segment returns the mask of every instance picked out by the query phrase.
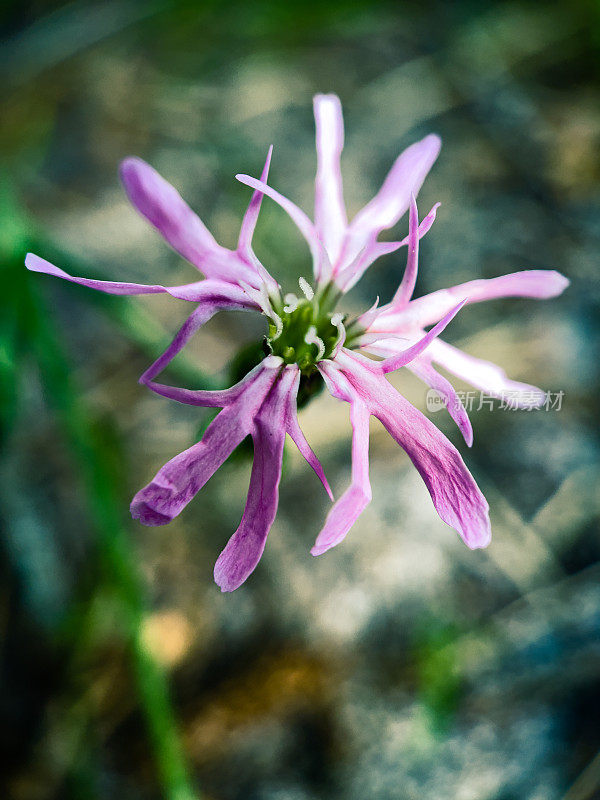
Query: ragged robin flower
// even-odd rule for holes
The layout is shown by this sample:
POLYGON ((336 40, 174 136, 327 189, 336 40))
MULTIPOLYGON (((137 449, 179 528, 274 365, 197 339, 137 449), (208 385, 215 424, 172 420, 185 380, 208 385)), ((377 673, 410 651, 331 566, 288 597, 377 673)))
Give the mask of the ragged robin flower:
MULTIPOLYGON (((348 224, 343 200, 340 159, 344 139, 340 101, 333 95, 316 96, 317 166, 314 222, 296 206, 267 184, 271 150, 260 180, 241 175, 237 178, 254 189, 235 252, 220 246, 175 190, 140 159, 126 159, 121 168, 122 181, 133 205, 162 235, 167 242, 205 275, 205 279, 177 287, 99 281, 73 277, 31 253, 26 258, 27 267, 113 294, 167 293, 197 304, 167 349, 139 380, 159 395, 187 404, 222 409, 209 425, 200 441, 170 460, 132 501, 131 514, 145 525, 164 525, 176 517, 247 435, 253 439, 254 457, 247 501, 240 524, 216 562, 214 578, 224 592, 238 588, 257 566, 276 513, 285 436, 289 435, 334 500, 320 464, 299 427, 296 409, 324 382, 333 396, 350 404, 352 429, 352 483, 333 505, 311 552, 320 555, 342 540, 371 499, 368 461, 370 416, 376 416, 405 451, 421 475, 441 518, 472 548, 485 547, 490 539, 488 505, 457 450, 435 426, 392 387, 385 375, 405 365, 448 398, 454 390, 432 367, 431 360, 443 363, 431 348, 442 343, 437 337, 465 302, 508 294, 539 297, 556 295, 567 284, 559 273, 541 271, 521 273, 487 282, 479 281, 411 302, 417 272, 418 242, 434 222, 437 205, 418 225, 415 197, 438 154, 441 141, 432 135, 406 149, 397 159, 377 195, 348 224), (267 320, 261 358, 236 385, 221 391, 193 390, 156 383, 155 379, 199 328, 219 310, 240 309, 260 311, 267 320), (257 259, 251 244, 262 198, 266 193, 286 210, 307 240, 313 259, 314 283, 299 278, 299 291, 285 293, 257 259), (337 304, 376 258, 408 244, 407 264, 403 280, 391 303, 350 320, 337 304), (402 242, 378 242, 380 231, 392 227, 410 207, 409 234, 402 242), (381 361, 364 354, 384 355, 381 361), (421 314, 412 311, 421 301, 421 314)), ((470 440, 470 426, 461 413, 458 420, 466 439, 470 440)))

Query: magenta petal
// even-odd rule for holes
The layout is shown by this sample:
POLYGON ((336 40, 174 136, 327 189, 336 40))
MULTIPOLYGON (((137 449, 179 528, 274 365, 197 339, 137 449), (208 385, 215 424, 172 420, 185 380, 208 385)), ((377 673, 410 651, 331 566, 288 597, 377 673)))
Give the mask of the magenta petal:
POLYGON ((456 423, 464 438, 467 445, 471 448, 473 441, 473 429, 465 408, 451 383, 443 376, 436 371, 426 359, 421 357, 415 359, 408 365, 408 369, 427 385, 440 394, 447 410, 456 423))
POLYGON ((346 378, 324 361, 321 366, 330 387, 334 387, 334 395, 351 403, 351 422, 353 430, 352 445, 352 475, 351 484, 330 510, 323 528, 319 534, 311 551, 312 555, 319 556, 342 541, 371 500, 371 490, 369 478, 369 425, 370 411, 357 394, 349 387, 346 378))
POLYGON ((480 279, 467 282, 447 289, 439 290, 411 301, 407 310, 410 314, 411 321, 418 327, 425 327, 437 321, 461 298, 466 298, 467 303, 479 302, 487 300, 509 297, 526 297, 540 299, 547 299, 560 295, 569 284, 568 279, 558 272, 551 270, 526 270, 490 279, 480 279))
POLYGON ((317 171, 315 183, 315 225, 317 234, 325 246, 331 262, 335 262, 339 254, 347 225, 347 220, 344 202, 340 158, 344 143, 344 130, 341 104, 337 95, 316 95, 313 101, 316 129, 317 171))
POLYGON ((254 444, 254 458, 247 501, 240 525, 229 541, 217 560, 214 571, 215 581, 223 592, 234 591, 243 583, 256 567, 264 550, 267 536, 275 517, 278 503, 278 489, 281 473, 283 450, 286 432, 285 427, 289 395, 296 377, 294 368, 287 368, 276 382, 255 419, 251 432, 254 444))
POLYGON ((384 377, 367 370, 352 356, 342 351, 338 359, 339 364, 357 392, 369 407, 372 414, 377 417, 408 455, 425 482, 437 511, 443 521, 455 529, 470 548, 478 548, 488 546, 491 536, 487 502, 456 449, 436 427, 392 387, 384 377))
POLYGON ((206 430, 201 441, 175 457, 161 468, 151 483, 135 495, 131 504, 131 515, 146 525, 152 526, 166 524, 177 516, 251 430, 256 416, 278 373, 278 368, 263 367, 233 404, 221 411, 206 430))
POLYGON ((164 293, 169 290, 160 285, 147 285, 132 283, 99 280, 74 277, 42 258, 32 253, 28 253, 25 260, 25 264, 28 270, 61 278, 74 283, 110 294, 119 295, 133 295, 159 293, 164 293))
POLYGON ((232 406, 220 412, 205 433, 203 440, 178 455, 161 468, 151 483, 135 495, 131 504, 131 513, 133 518, 139 519, 142 524, 152 526, 166 524, 176 517, 240 443, 249 432, 249 428, 241 424, 241 420, 232 406))
POLYGON ((210 278, 219 279, 236 283, 240 281, 256 279, 255 271, 235 253, 219 245, 199 218, 181 197, 177 190, 156 172, 150 165, 138 158, 130 157, 123 161, 120 168, 121 179, 130 200, 139 213, 153 225, 171 247, 210 278))
POLYGON ((258 310, 258 306, 251 300, 241 287, 234 283, 213 279, 205 279, 174 287, 165 287, 165 291, 173 297, 196 303, 222 303, 224 308, 229 307, 233 310, 246 309, 258 310))
POLYGON ((154 383, 153 381, 144 381, 145 385, 158 395, 184 404, 202 407, 225 407, 235 402, 258 376, 260 372, 266 368, 276 368, 282 365, 282 360, 275 356, 268 356, 239 382, 230 388, 219 390, 195 390, 154 383))
POLYGON ((321 464, 305 437, 300 427, 297 416, 297 396, 298 386, 300 379, 300 373, 297 369, 295 383, 290 392, 286 418, 286 431, 296 445, 301 454, 315 473, 321 482, 331 500, 333 501, 333 495, 321 464))
POLYGON ((147 163, 136 157, 128 157, 121 163, 120 172, 122 182, 132 204, 161 234, 170 245, 185 258, 201 270, 203 262, 209 254, 219 253, 220 247, 202 222, 182 198, 175 188, 147 163))

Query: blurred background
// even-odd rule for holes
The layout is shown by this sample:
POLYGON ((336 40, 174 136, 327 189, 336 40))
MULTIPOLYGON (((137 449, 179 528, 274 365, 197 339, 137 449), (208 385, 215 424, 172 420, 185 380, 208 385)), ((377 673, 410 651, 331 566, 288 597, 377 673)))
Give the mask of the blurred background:
MULTIPOLYGON (((13 799, 324 800, 455 798, 459 800, 587 800, 600 797, 600 542, 598 530, 598 255, 600 211, 600 8, 596 2, 306 2, 296 7, 271 0, 222 3, 167 0, 52 3, 8 1, 1 6, 0 305, 1 732, 2 796, 13 799), (469 453, 445 413, 431 416, 458 446, 490 502, 494 540, 486 551, 470 552, 438 518, 416 471, 379 424, 373 424, 371 471, 374 500, 341 546, 316 560, 308 554, 329 505, 313 474, 290 447, 282 481, 279 513, 257 572, 233 595, 221 594, 212 579, 213 562, 240 520, 249 478, 249 457, 233 456, 183 514, 166 528, 144 528, 129 519, 128 502, 162 464, 197 439, 205 412, 153 396, 136 379, 168 342, 189 310, 184 302, 162 297, 113 298, 24 270, 24 253, 31 249, 75 275, 177 285, 195 275, 129 207, 116 175, 119 161, 131 153, 145 158, 176 186, 221 242, 233 247, 250 191, 233 179, 237 171, 258 175, 269 143, 275 145, 270 183, 311 212, 315 164, 312 94, 335 90, 344 103, 347 138, 343 161, 346 201, 352 213, 373 195, 399 150, 433 130, 445 146, 419 197, 421 215, 440 199, 439 219, 422 243, 418 293, 525 268, 557 268, 573 281, 565 296, 550 301, 510 300, 470 306, 450 326, 447 337, 468 351, 501 364, 511 376, 565 394, 560 411, 473 411, 475 445, 469 453)), ((173 365, 164 380, 194 387, 227 380, 227 366, 242 344, 263 336, 262 321, 249 315, 220 314, 173 365)), ((338 494, 350 479, 348 409, 322 395, 301 414, 301 422, 338 494)), ((307 249, 284 213, 266 199, 255 239, 257 254, 289 292, 311 268, 307 249)), ((357 310, 392 295, 403 267, 403 252, 379 260, 348 299, 347 309, 357 310)), ((392 380, 413 403, 425 410, 425 389, 403 372, 392 380)), ((393 233, 405 236, 406 218, 393 233)))

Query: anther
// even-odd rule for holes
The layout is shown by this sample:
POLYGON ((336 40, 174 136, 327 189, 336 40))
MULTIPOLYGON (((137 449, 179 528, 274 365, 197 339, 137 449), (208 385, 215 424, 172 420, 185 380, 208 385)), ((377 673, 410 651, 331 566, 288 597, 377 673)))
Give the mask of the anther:
POLYGON ((346 340, 346 330, 343 323, 343 314, 339 313, 336 313, 331 316, 331 324, 337 328, 338 332, 338 336, 333 349, 331 357, 335 358, 346 340))
POLYGON ((311 301, 314 296, 314 291, 310 285, 305 278, 301 277, 299 279, 299 285, 307 300, 311 301))
POLYGON ((315 325, 311 325, 308 330, 304 338, 305 343, 311 345, 317 346, 318 350, 316 361, 320 360, 324 357, 326 349, 323 340, 317 336, 316 329, 315 325))
POLYGON ((298 297, 293 293, 289 293, 284 296, 284 302, 288 305, 284 305, 283 309, 285 313, 289 314, 293 312, 297 309, 299 301, 298 297))

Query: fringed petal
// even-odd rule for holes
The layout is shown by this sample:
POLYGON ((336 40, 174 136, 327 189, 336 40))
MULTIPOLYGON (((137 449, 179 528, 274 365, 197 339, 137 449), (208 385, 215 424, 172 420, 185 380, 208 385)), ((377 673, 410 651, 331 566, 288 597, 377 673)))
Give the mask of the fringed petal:
POLYGON ((214 570, 215 581, 223 592, 234 591, 246 580, 256 567, 263 553, 267 537, 276 514, 278 502, 278 489, 281 476, 282 460, 286 430, 289 396, 295 380, 295 367, 285 368, 258 413, 251 430, 254 446, 254 457, 247 500, 241 523, 218 558, 214 570))
POLYGON ((219 245, 199 218, 185 202, 175 188, 164 179, 149 165, 137 157, 128 157, 122 163, 120 169, 121 180, 132 204, 141 215, 145 217, 173 249, 195 266, 207 277, 237 283, 241 280, 250 281, 257 278, 254 269, 235 253, 219 245))
POLYGON ((366 369, 354 355, 342 351, 336 360, 357 393, 363 400, 373 415, 377 417, 408 455, 424 480, 437 511, 443 521, 455 529, 470 548, 484 547, 490 542, 491 533, 488 512, 488 504, 456 449, 436 427, 392 387, 383 376, 366 369))
POLYGON ((438 339, 429 346, 428 353, 429 358, 450 372, 476 388, 493 397, 504 398, 517 408, 522 407, 529 408, 542 406, 546 399, 546 393, 538 387, 509 379, 502 368, 491 362, 471 356, 443 341, 438 339))
POLYGON ((473 429, 464 405, 450 382, 433 368, 426 357, 418 357, 408 365, 408 369, 417 377, 440 395, 448 412, 456 423, 464 438, 467 445, 471 448, 473 441, 473 429))
POLYGON ((265 398, 277 377, 282 362, 276 358, 277 363, 266 365, 262 362, 261 368, 233 403, 222 410, 207 428, 201 441, 178 455, 161 468, 151 483, 135 495, 131 504, 131 514, 143 524, 151 526, 166 524, 179 514, 231 453, 252 430, 257 415, 265 398))
POLYGON ((350 485, 329 511, 324 527, 319 534, 311 551, 312 555, 319 556, 342 541, 372 499, 369 477, 369 424, 370 412, 368 407, 354 390, 342 373, 330 362, 324 361, 319 366, 333 395, 351 404, 352 444, 352 476, 350 485))

